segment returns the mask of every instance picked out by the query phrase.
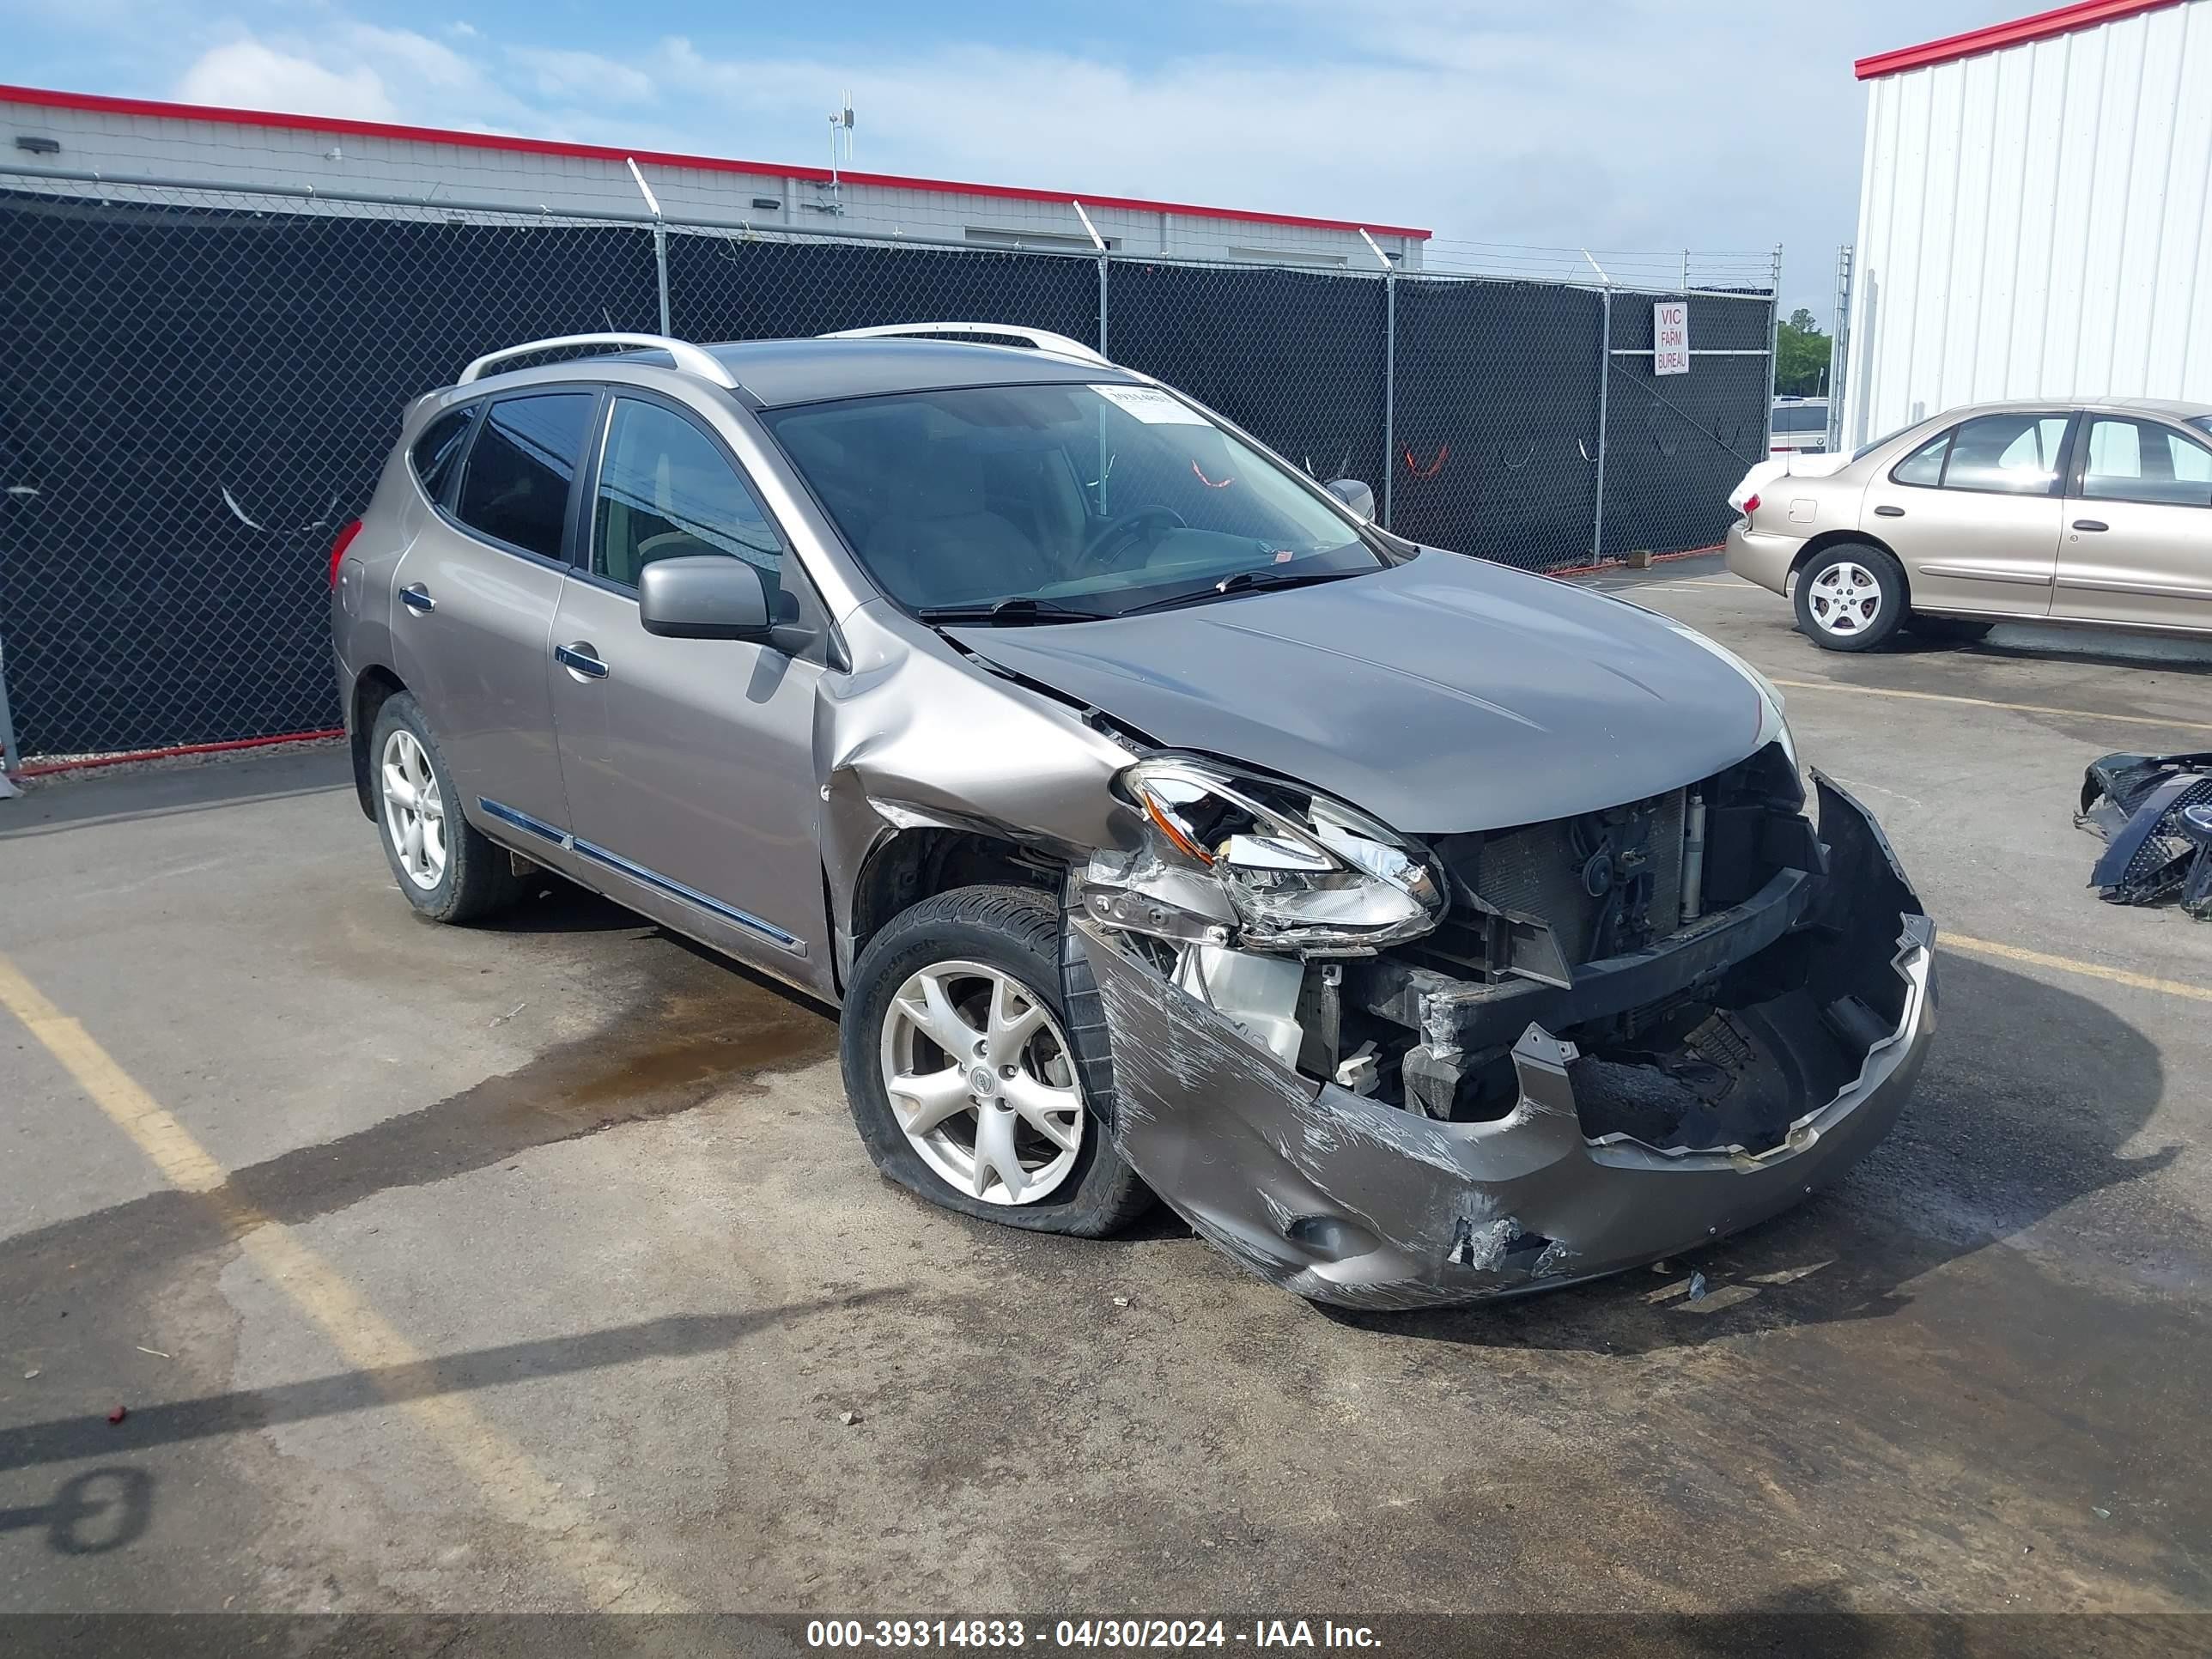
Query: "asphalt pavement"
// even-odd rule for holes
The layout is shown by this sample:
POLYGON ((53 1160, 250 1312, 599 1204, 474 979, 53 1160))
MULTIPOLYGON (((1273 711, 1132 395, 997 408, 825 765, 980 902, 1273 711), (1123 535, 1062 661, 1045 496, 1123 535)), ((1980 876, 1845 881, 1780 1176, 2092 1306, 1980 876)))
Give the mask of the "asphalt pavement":
POLYGON ((2177 1612, 2211 1607, 2212 925, 2100 904, 2083 885, 2098 844, 2069 821, 2084 763, 2107 750, 2212 748, 2212 647, 2019 626, 1981 643, 1838 657, 1796 635, 1784 605, 1699 559, 1588 580, 1710 632, 1783 688, 1802 753, 1876 810, 1942 931, 1941 1030, 1900 1129, 1852 1178, 1786 1218, 1659 1268, 1510 1304, 1392 1318, 1335 1316, 1261 1285, 1166 1218, 1104 1243, 1013 1234, 928 1208, 874 1176, 846 1111, 828 1013, 591 896, 557 885, 495 927, 424 926, 400 900, 335 748, 46 782, 0 807, 0 1611, 434 1612, 569 1608, 1076 1613, 1496 1611, 2177 1612))

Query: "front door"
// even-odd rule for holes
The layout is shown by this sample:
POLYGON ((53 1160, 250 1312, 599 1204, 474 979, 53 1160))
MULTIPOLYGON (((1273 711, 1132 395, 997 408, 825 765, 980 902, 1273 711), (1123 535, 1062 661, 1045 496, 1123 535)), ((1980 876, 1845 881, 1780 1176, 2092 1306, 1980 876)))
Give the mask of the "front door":
POLYGON ((501 398, 484 412, 464 461, 458 489, 402 556, 394 576, 392 630, 398 671, 422 707, 474 818, 497 820, 509 841, 515 828, 558 836, 567 813, 550 695, 550 639, 565 578, 565 538, 574 483, 597 397, 592 392, 562 392, 501 398))
POLYGON ((555 719, 577 854, 616 876, 641 907, 787 975, 812 977, 794 963, 817 951, 826 933, 811 744, 814 698, 821 665, 763 644, 649 636, 640 623, 635 597, 640 571, 658 557, 718 554, 746 559, 763 572, 774 615, 785 614, 787 549, 721 443, 688 415, 656 400, 618 394, 613 398, 589 525, 588 559, 563 591, 553 633, 555 719))
POLYGON ((1970 418, 1923 445, 1869 484, 1863 502, 1861 526, 1894 550, 1905 568, 1914 602, 1931 608, 2036 618, 2050 614, 2062 508, 2057 490, 2071 417, 2065 411, 2046 410, 1995 414, 1970 418))
POLYGON ((2084 620, 2212 630, 2212 448, 2156 419, 2092 416, 2076 477, 2066 499, 2054 615, 2084 620))

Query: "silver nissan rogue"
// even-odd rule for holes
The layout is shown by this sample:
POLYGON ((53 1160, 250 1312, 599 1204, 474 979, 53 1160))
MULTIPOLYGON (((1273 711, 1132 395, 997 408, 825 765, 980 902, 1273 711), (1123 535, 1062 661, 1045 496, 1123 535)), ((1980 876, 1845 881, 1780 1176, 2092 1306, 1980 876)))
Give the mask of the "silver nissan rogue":
POLYGON ((1618 599, 1402 540, 1375 526, 1367 485, 1315 483, 1217 413, 1065 337, 1000 325, 936 323, 834 337, 702 346, 650 336, 588 336, 495 351, 412 406, 368 509, 331 554, 336 658, 360 794, 407 901, 437 921, 489 919, 541 866, 841 1007, 842 1077, 862 1139, 890 1179, 963 1214, 1040 1231, 1108 1235, 1159 1198, 1243 1265, 1309 1298, 1375 1309, 1472 1299, 1595 1278, 1769 1217, 1851 1167, 1899 1113, 1934 1024, 1933 927, 1871 816, 1816 772, 1814 817, 1775 690, 1724 648, 1618 599))

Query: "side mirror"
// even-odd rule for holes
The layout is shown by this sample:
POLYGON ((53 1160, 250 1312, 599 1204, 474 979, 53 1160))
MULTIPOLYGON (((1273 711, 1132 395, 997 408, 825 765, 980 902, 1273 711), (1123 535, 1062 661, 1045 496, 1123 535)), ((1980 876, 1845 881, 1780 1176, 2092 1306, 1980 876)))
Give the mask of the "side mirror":
POLYGON ((1364 522, 1372 522, 1376 514, 1376 499, 1371 487, 1363 481, 1347 477, 1330 481, 1324 487, 1364 522))
POLYGON ((645 565, 640 581, 639 610, 641 623, 648 634, 665 637, 734 640, 770 643, 773 630, 766 589, 758 569, 739 558, 719 555, 693 555, 658 559, 645 565))

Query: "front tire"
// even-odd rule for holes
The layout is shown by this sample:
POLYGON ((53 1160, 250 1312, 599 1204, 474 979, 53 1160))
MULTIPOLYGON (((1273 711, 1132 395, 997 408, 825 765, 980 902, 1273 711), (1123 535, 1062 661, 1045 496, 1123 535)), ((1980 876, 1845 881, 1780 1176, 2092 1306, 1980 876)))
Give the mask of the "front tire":
POLYGON ((370 739, 373 794, 380 839, 398 889, 418 914, 438 922, 463 923, 480 920, 512 902, 520 890, 508 854, 467 823, 461 811, 459 793, 435 738, 412 695, 400 691, 387 698, 380 709, 370 739))
POLYGON ((972 886, 933 896, 897 916, 871 940, 856 962, 841 1020, 841 1058, 847 1095, 863 1141, 881 1173, 922 1197, 965 1215, 1033 1231, 1101 1237, 1121 1230, 1149 1209, 1152 1197, 1112 1145, 1088 1104, 1103 1086, 1069 1041, 1060 968, 1060 910, 1047 894, 1013 886, 972 886))
POLYGON ((1903 568, 1890 553, 1869 544, 1844 544, 1826 550, 1803 568, 1794 589, 1794 605, 1800 629, 1821 647, 1845 653, 1877 649, 1893 636, 1909 613, 1909 597, 1903 568))

